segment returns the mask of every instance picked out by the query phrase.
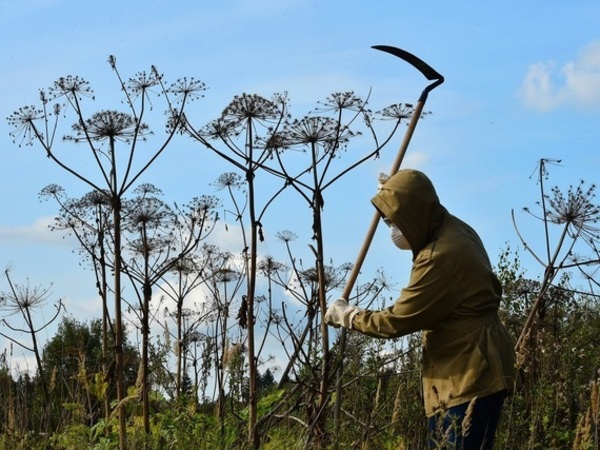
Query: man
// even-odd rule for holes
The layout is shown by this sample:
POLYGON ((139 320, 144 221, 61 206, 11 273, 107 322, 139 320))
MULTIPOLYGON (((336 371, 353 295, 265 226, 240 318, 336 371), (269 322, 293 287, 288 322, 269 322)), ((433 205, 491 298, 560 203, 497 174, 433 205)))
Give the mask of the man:
POLYGON ((336 327, 342 326, 377 338, 394 338, 423 330, 423 358, 422 373, 425 410, 429 422, 430 446, 463 449, 491 449, 504 398, 513 389, 515 377, 515 357, 513 344, 497 315, 503 289, 492 269, 488 256, 478 235, 469 225, 450 214, 441 204, 431 181, 421 172, 409 169, 400 171, 383 184, 372 202, 391 229, 393 241, 399 248, 412 251, 413 261, 409 283, 392 306, 380 311, 371 311, 348 305, 347 299, 338 299, 327 309, 325 322, 336 327))

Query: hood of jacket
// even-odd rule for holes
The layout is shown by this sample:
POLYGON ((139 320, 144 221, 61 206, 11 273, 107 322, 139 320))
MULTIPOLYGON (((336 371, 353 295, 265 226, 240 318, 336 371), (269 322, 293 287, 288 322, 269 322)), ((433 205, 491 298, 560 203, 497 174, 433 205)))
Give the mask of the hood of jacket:
POLYGON ((381 214, 401 230, 409 243, 414 257, 430 242, 436 239, 437 233, 441 226, 447 213, 446 209, 441 205, 435 189, 432 183, 426 175, 419 171, 411 169, 403 169, 398 172, 382 185, 378 193, 371 201, 381 214))

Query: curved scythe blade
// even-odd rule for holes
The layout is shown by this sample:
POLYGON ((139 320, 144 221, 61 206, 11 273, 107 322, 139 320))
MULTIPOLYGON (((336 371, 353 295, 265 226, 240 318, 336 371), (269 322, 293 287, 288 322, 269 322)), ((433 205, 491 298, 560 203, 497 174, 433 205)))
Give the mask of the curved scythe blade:
POLYGON ((404 60, 416 68, 429 80, 442 80, 445 78, 429 65, 419 58, 412 54, 406 51, 396 47, 383 45, 374 45, 372 48, 389 53, 404 60))
POLYGON ((419 100, 420 101, 425 101, 430 91, 444 82, 444 77, 429 65, 419 58, 412 54, 406 51, 396 47, 384 45, 375 45, 377 46, 372 46, 372 48, 389 53, 404 60, 420 71, 428 80, 436 80, 435 82, 427 86, 423 91, 419 100))

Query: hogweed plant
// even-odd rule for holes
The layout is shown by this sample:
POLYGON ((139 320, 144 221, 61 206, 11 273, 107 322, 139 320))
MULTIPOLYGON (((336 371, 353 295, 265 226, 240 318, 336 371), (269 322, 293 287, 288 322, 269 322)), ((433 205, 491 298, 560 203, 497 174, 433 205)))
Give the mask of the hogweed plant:
POLYGON ((123 383, 123 345, 121 261, 122 198, 166 149, 179 129, 187 104, 201 97, 205 87, 203 83, 192 78, 182 78, 169 85, 154 66, 147 72, 140 72, 126 80, 120 75, 115 56, 110 56, 108 62, 117 78, 120 91, 124 98, 124 110, 104 109, 91 114, 87 113, 87 103, 95 101, 95 94, 88 82, 79 76, 67 76, 59 78, 50 88, 40 90, 38 106, 30 105, 20 108, 8 117, 8 122, 13 128, 11 135, 15 143, 20 146, 40 146, 48 158, 87 187, 106 196, 112 210, 114 273, 112 290, 114 294, 115 352, 119 420, 120 448, 126 449, 126 411, 122 405, 126 395, 123 383), (167 113, 166 131, 162 138, 155 136, 147 123, 158 99, 163 102, 167 113), (80 145, 88 152, 75 155, 64 152, 64 146, 59 143, 62 136, 62 142, 80 145), (63 121, 69 118, 73 121, 69 131, 65 131, 63 121), (153 146, 154 150, 141 154, 140 149, 143 143, 145 147, 153 146))
MULTIPOLYGON (((321 285, 325 285, 322 213, 324 205, 324 191, 342 177, 366 161, 380 156, 380 152, 389 142, 402 122, 411 116, 412 108, 409 104, 386 108, 376 115, 367 108, 367 101, 350 92, 332 94, 304 118, 292 119, 287 95, 275 94, 271 100, 255 95, 243 94, 235 97, 220 117, 201 129, 194 128, 187 120, 181 130, 230 163, 243 174, 247 196, 243 210, 249 223, 247 244, 243 247, 248 259, 247 299, 248 323, 247 347, 250 372, 250 392, 249 436, 257 445, 255 379, 257 359, 255 347, 254 317, 257 313, 254 302, 258 244, 265 236, 261 222, 267 210, 284 191, 291 188, 306 201, 312 213, 313 249, 321 285), (260 171, 281 180, 280 187, 272 189, 272 194, 264 199, 264 207, 258 208, 257 185, 265 180, 258 177, 260 171), (369 136, 371 151, 358 156, 347 151, 350 144, 362 138, 363 134, 369 136), (375 122, 379 118, 393 120, 391 130, 381 139, 376 131, 375 122), (306 155, 300 163, 296 157, 306 155)), ((324 444, 327 440, 324 425, 330 381, 329 336, 326 324, 320 319, 321 351, 323 355, 319 380, 319 405, 310 421, 315 436, 324 444)), ((324 287, 321 287, 318 296, 318 311, 324 311, 327 303, 324 287)), ((323 316, 314 315, 313 320, 323 316)))
POLYGON ((219 204, 219 200, 212 196, 197 197, 182 207, 172 208, 160 198, 162 191, 150 184, 142 184, 133 191, 136 196, 123 202, 123 272, 127 274, 138 296, 142 339, 142 357, 141 384, 144 427, 146 432, 150 434, 149 375, 149 362, 150 328, 153 313, 151 306, 153 291, 158 283, 163 281, 166 275, 182 260, 194 254, 202 241, 207 237, 214 228, 217 217, 216 208, 219 204))
MULTIPOLYGON (((524 247, 544 269, 543 276, 537 295, 516 344, 517 351, 522 350, 523 345, 539 310, 544 306, 547 291, 560 272, 576 268, 583 269, 592 266, 598 266, 600 262, 597 251, 597 245, 600 240, 600 228, 596 225, 600 219, 600 207, 594 203, 595 195, 595 184, 586 188, 583 180, 576 187, 570 186, 565 195, 558 187, 553 187, 549 195, 545 190, 544 181, 548 180, 548 172, 547 165, 561 162, 547 159, 540 160, 538 180, 540 187, 540 200, 538 204, 542 212, 538 214, 525 207, 524 211, 542 222, 544 229, 545 257, 541 256, 529 246, 517 226, 513 210, 513 222, 524 247), (580 249, 587 252, 591 249, 596 252, 590 258, 577 253, 580 249), (554 235, 549 228, 555 224, 559 229, 554 242, 554 235)), ((589 281, 593 277, 587 277, 589 281)))
MULTIPOLYGON (((110 316, 108 301, 110 272, 112 265, 110 258, 110 233, 112 229, 112 207, 107 194, 94 191, 90 192, 79 199, 68 198, 64 189, 60 185, 52 184, 47 186, 40 192, 39 197, 44 200, 52 199, 57 202, 60 208, 59 213, 50 229, 54 231, 62 231, 68 236, 74 236, 80 245, 79 253, 84 263, 90 266, 94 272, 98 294, 102 303, 102 366, 104 377, 109 373, 110 354, 108 345, 109 333, 114 336, 114 330, 109 330, 109 326, 112 322, 110 316)), ((104 402, 104 419, 109 420, 111 410, 108 398, 104 402)))
MULTIPOLYGON (((412 107, 408 105, 395 105, 388 107, 377 113, 373 113, 368 107, 368 99, 364 100, 351 92, 331 94, 326 100, 320 103, 314 113, 288 123, 275 142, 280 150, 276 154, 280 169, 286 180, 301 197, 305 199, 312 213, 313 246, 316 262, 316 269, 322 281, 325 277, 324 260, 323 212, 325 191, 333 186, 336 181, 370 159, 379 157, 382 150, 391 140, 401 123, 412 116, 412 107), (371 151, 357 157, 347 155, 349 145, 363 137, 363 131, 358 131, 361 123, 371 140, 371 151), (284 150, 295 150, 303 151, 308 155, 305 167, 292 173, 288 163, 284 159, 284 150), (375 125, 376 119, 393 119, 392 129, 381 139, 375 125)), ((318 436, 323 435, 322 441, 326 442, 327 438, 324 434, 324 423, 325 411, 329 394, 331 361, 329 349, 330 345, 327 325, 321 319, 321 330, 323 354, 319 405, 318 412, 312 423, 318 436)), ((336 422, 335 431, 339 433, 339 412, 342 396, 340 379, 342 375, 343 367, 340 360, 337 376, 337 390, 335 410, 336 422)), ((324 314, 327 303, 325 291, 325 282, 320 281, 318 309, 324 314)), ((342 332, 341 340, 342 354, 345 343, 345 333, 342 332)))
POLYGON ((27 334, 32 342, 28 344, 4 332, 0 332, 2 336, 12 343, 32 353, 36 359, 38 377, 41 390, 42 399, 45 406, 40 424, 41 431, 46 432, 53 427, 49 421, 51 417, 50 393, 51 389, 50 382, 42 364, 42 351, 39 341, 39 333, 51 325, 59 316, 64 309, 61 298, 54 304, 56 311, 53 316, 40 325, 36 324, 34 320, 36 313, 44 308, 50 294, 50 287, 32 286, 28 282, 24 284, 14 283, 11 276, 12 266, 8 266, 3 272, 10 290, 1 293, 0 304, 3 310, 7 312, 9 316, 20 315, 25 326, 14 325, 5 318, 1 322, 5 328, 16 334, 27 334))
MULTIPOLYGON (((190 353, 195 345, 199 333, 198 329, 212 313, 212 306, 206 303, 189 305, 189 300, 196 289, 208 281, 212 275, 209 270, 210 262, 216 252, 208 244, 204 243, 199 251, 179 259, 171 267, 166 275, 162 278, 162 282, 157 285, 161 292, 161 305, 169 300, 175 303, 175 308, 171 308, 170 304, 164 307, 164 317, 171 318, 175 323, 175 332, 170 335, 174 343, 175 363, 176 367, 174 383, 175 387, 173 396, 178 404, 184 393, 184 380, 188 372, 188 360, 197 361, 190 353)), ((194 392, 197 396, 199 392, 198 383, 194 383, 194 392)))
MULTIPOLYGON (((225 108, 220 117, 201 129, 196 129, 188 122, 182 124, 181 131, 185 133, 227 161, 244 174, 247 197, 244 209, 249 225, 248 232, 243 234, 244 246, 242 253, 247 262, 245 263, 247 319, 246 342, 249 376, 249 405, 248 438, 254 447, 258 447, 258 434, 256 429, 257 417, 257 372, 258 358, 255 341, 255 307, 257 268, 258 242, 264 238, 261 222, 261 218, 270 202, 261 208, 257 202, 257 173, 272 156, 272 151, 262 143, 279 130, 287 116, 287 100, 285 96, 277 95, 271 100, 258 95, 243 94, 235 97, 225 108)), ((239 217, 238 222, 243 222, 239 217)))

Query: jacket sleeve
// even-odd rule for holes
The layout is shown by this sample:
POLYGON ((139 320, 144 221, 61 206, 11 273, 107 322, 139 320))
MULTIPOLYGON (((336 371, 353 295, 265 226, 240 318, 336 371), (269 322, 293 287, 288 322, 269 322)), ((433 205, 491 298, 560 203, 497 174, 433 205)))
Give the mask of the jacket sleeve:
POLYGON ((403 336, 421 330, 435 329, 436 325, 455 310, 461 297, 451 290, 456 289, 451 269, 437 259, 419 255, 412 268, 409 284, 401 291, 401 295, 392 306, 380 311, 362 311, 355 316, 352 325, 353 329, 369 336, 383 338, 390 338, 403 336))

